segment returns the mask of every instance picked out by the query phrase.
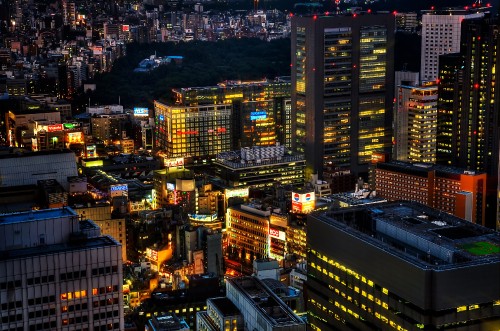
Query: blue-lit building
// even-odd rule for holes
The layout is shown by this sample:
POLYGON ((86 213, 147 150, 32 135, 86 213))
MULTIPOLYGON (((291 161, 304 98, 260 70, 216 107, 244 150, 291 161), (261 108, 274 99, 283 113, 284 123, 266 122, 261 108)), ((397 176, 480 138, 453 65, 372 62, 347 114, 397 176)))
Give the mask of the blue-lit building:
POLYGON ((179 319, 175 314, 171 313, 167 313, 161 316, 156 316, 149 320, 145 326, 145 331, 189 331, 190 329, 186 322, 182 319, 179 319))

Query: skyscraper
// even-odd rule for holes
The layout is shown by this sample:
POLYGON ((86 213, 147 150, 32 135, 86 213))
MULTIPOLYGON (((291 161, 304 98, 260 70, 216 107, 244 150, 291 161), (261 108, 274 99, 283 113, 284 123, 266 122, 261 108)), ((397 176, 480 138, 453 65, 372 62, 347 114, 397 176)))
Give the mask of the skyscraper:
POLYGON ((434 85, 424 86, 414 86, 400 85, 397 90, 394 118, 394 153, 395 159, 402 161, 429 162, 436 162, 436 140, 438 87, 434 85))
POLYGON ((455 145, 456 137, 454 133, 454 117, 457 113, 454 104, 458 99, 460 92, 459 83, 461 83, 463 77, 461 68, 463 63, 460 53, 453 53, 439 56, 438 95, 438 105, 436 148, 436 160, 438 164, 451 165, 453 157, 452 145, 455 145))
POLYGON ((428 81, 436 80, 438 76, 439 61, 439 55, 446 54, 455 53, 460 50, 461 29, 461 24, 464 19, 469 19, 482 17, 486 8, 467 7, 463 8, 451 8, 444 10, 435 10, 423 11, 422 20, 422 36, 421 59, 421 80, 428 81))
POLYGON ((346 16, 294 16, 292 21, 292 118, 296 119, 292 131, 294 135, 292 145, 298 152, 305 153, 307 162, 306 178, 312 173, 322 173, 324 166, 347 168, 358 175, 367 173, 372 151, 391 151, 391 131, 394 79, 394 17, 390 14, 375 14, 363 13, 346 16))
POLYGON ((494 84, 500 80, 500 72, 496 70, 500 63, 500 59, 497 55, 497 51, 500 47, 500 39, 498 32, 500 24, 497 18, 482 18, 465 21, 462 26, 462 45, 460 55, 442 56, 447 64, 446 69, 454 72, 441 70, 440 83, 442 87, 440 91, 453 86, 458 92, 450 92, 439 96, 438 131, 438 145, 440 152, 439 162, 472 170, 486 172, 488 176, 487 191, 487 226, 494 227, 498 183, 500 126, 499 122, 500 102, 500 91, 494 84))

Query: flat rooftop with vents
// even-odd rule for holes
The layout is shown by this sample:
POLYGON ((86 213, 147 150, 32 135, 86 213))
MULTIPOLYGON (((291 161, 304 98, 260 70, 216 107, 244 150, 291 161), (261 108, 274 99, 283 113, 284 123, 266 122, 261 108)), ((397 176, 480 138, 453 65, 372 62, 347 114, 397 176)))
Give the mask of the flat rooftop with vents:
POLYGON ((371 207, 367 206, 334 212, 328 212, 318 218, 335 226, 341 226, 344 230, 354 234, 363 234, 366 240, 423 267, 431 267, 437 269, 442 269, 456 267, 466 264, 486 263, 500 259, 500 233, 473 223, 464 220, 421 204, 408 202, 398 202, 394 203, 383 203, 371 207))

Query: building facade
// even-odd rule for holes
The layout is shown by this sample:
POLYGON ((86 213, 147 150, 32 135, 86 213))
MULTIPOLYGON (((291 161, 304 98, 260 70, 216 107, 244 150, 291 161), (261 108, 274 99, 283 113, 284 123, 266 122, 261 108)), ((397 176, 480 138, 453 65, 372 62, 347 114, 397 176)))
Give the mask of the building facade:
POLYGON ((437 106, 438 90, 437 86, 412 86, 400 85, 397 90, 394 118, 394 155, 396 160, 405 161, 423 162, 436 163, 436 158, 437 113, 437 106))
POLYGON ((271 214, 271 210, 263 210, 256 205, 241 205, 227 208, 226 222, 228 249, 230 255, 234 254, 242 260, 251 262, 255 259, 268 257, 270 249, 269 242, 269 219, 271 214))
POLYGON ((107 144, 111 144, 115 140, 119 140, 123 137, 123 133, 125 130, 126 123, 129 121, 129 116, 126 114, 106 114, 104 115, 95 115, 91 118, 92 136, 95 138, 103 141, 107 144))
POLYGON ((155 147, 159 149, 164 150, 167 157, 172 158, 180 157, 189 158, 195 158, 213 156, 219 153, 231 150, 232 142, 231 124, 232 116, 231 106, 226 104, 217 104, 198 106, 169 106, 156 101, 154 105, 155 109, 156 131, 155 147))
POLYGON ((68 177, 73 177, 78 175, 75 154, 69 150, 53 150, 55 151, 34 152, 15 154, 5 154, 0 156, 0 187, 7 187, 27 185, 37 185, 38 180, 49 180, 54 179, 67 190, 69 188, 68 177))
POLYGON ((197 326, 196 330, 201 331, 211 331, 226 330, 239 331, 244 330, 243 322, 243 318, 237 307, 226 297, 222 297, 218 298, 211 298, 207 300, 207 311, 198 312, 196 318, 197 322, 197 326))
POLYGON ((224 181, 226 185, 233 188, 238 187, 253 187, 257 188, 272 187, 278 184, 282 185, 303 186, 305 179, 304 169, 306 165, 303 155, 287 151, 284 145, 266 147, 258 146, 251 148, 245 148, 241 150, 218 154, 214 162, 217 175, 224 181))
POLYGON ((423 11, 422 20, 422 36, 421 59, 421 79, 424 81, 433 81, 438 78, 439 62, 439 55, 446 54, 456 53, 460 51, 461 29, 461 24, 464 19, 470 19, 484 16, 484 9, 478 8, 470 8, 456 8, 444 10, 437 10, 423 11))
POLYGON ((293 16, 292 21, 292 117, 297 119, 292 128, 293 136, 292 145, 298 152, 305 153, 307 162, 306 177, 315 172, 321 174, 324 166, 350 168, 355 175, 367 173, 372 151, 391 151, 393 94, 394 86, 394 18, 392 14, 370 13, 361 13, 345 16, 293 16))
POLYGON ((292 131, 291 105, 290 95, 291 91, 291 85, 289 77, 278 77, 274 80, 250 81, 227 81, 216 86, 183 88, 173 91, 176 96, 176 103, 186 106, 218 104, 228 104, 232 105, 233 145, 232 149, 238 149, 245 147, 274 145, 278 142, 290 148, 292 131))
POLYGON ((127 261, 127 244, 126 223, 124 218, 113 218, 111 212, 111 205, 109 204, 100 205, 84 206, 74 206, 73 208, 78 215, 83 219, 91 219, 99 226, 103 235, 109 235, 121 244, 122 256, 124 262, 127 261))
POLYGON ((1 215, 0 226, 1 241, 0 248, 1 255, 0 262, 0 330, 124 330, 122 281, 122 260, 120 244, 109 236, 101 236, 98 228, 92 221, 80 221, 78 216, 70 207, 1 215))
POLYGON ((459 331, 472 330, 494 330, 500 328, 500 282, 500 241, 494 231, 416 203, 398 202, 377 205, 373 207, 360 207, 310 215, 308 225, 308 274, 306 285, 308 296, 308 321, 312 330, 423 330, 450 329, 459 331))
POLYGON ((444 110, 438 113, 438 128, 441 151, 440 162, 467 169, 484 172, 488 175, 487 192, 487 201, 488 227, 495 227, 495 219, 498 225, 497 213, 500 129, 499 121, 500 105, 500 90, 495 87, 496 82, 500 80, 500 73, 496 69, 500 64, 500 59, 497 55, 497 51, 500 46, 500 38, 497 34, 500 24, 497 18, 480 18, 463 21, 461 37, 462 44, 459 56, 444 57, 448 64, 447 70, 453 70, 452 74, 443 72, 442 90, 456 87, 456 92, 449 91, 445 98, 440 96, 440 103, 439 108, 444 110))
POLYGON ((394 161, 386 163, 377 163, 375 183, 377 196, 392 201, 402 200, 415 201, 484 226, 486 222, 486 192, 487 174, 479 173, 458 168, 427 164, 413 164, 405 162, 394 161))

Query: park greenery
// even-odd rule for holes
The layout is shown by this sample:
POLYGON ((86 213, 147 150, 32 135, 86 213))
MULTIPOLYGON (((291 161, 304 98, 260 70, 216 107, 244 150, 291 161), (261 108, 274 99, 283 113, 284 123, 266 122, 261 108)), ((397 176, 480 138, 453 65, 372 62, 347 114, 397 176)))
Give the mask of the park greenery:
POLYGON ((85 94, 84 99, 90 98, 92 104, 116 104, 119 100, 122 105, 129 108, 137 106, 151 107, 154 100, 172 101, 171 88, 203 86, 212 86, 227 80, 252 80, 265 78, 273 79, 277 76, 290 76, 290 39, 286 38, 268 42, 257 39, 231 39, 215 42, 204 42, 198 41, 174 43, 170 42, 145 44, 132 43, 127 45, 127 55, 117 60, 110 72, 99 75, 95 78, 96 90, 85 94), (137 73, 133 71, 142 59, 148 58, 156 53, 157 57, 170 56, 183 56, 182 63, 173 63, 161 66, 149 72, 137 73))

